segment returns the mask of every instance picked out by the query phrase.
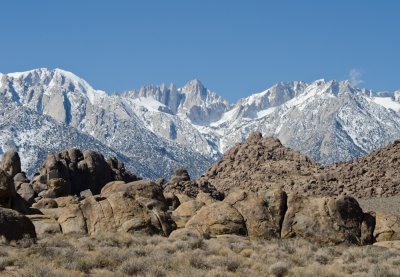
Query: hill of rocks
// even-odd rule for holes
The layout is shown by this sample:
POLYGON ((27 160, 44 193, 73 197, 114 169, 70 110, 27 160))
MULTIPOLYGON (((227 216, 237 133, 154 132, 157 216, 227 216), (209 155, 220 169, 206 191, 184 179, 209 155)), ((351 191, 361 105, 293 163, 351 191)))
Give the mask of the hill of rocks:
MULTIPOLYGON (((252 133, 246 141, 229 150, 220 162, 210 168, 206 174, 197 180, 191 180, 187 170, 178 169, 169 181, 159 179, 155 182, 138 177, 126 170, 122 162, 113 157, 106 159, 101 153, 72 149, 48 154, 41 167, 30 181, 21 170, 21 162, 17 152, 10 151, 5 153, 0 167, 0 235, 7 241, 19 240, 26 237, 39 238, 52 234, 66 234, 77 233, 85 235, 94 235, 106 232, 119 232, 135 234, 160 235, 183 239, 192 237, 205 238, 232 235, 246 237, 253 240, 297 237, 324 244, 350 243, 360 245, 400 239, 400 216, 379 211, 363 211, 356 199, 346 194, 361 194, 355 181, 363 176, 375 176, 368 179, 371 186, 377 181, 385 196, 397 192, 395 182, 384 185, 385 176, 396 178, 396 155, 399 142, 355 161, 324 168, 297 152, 285 147, 275 138, 262 138, 261 133, 252 133), (367 174, 386 167, 384 175, 367 174)), ((379 190, 375 187, 371 194, 379 190)))
POLYGON ((398 169, 400 165, 400 141, 395 141, 394 143, 355 160, 334 164, 324 167, 312 161, 304 155, 282 145, 280 141, 271 137, 262 138, 261 133, 253 132, 244 142, 237 144, 226 152, 219 161, 209 168, 197 181, 201 183, 208 183, 216 187, 219 191, 227 193, 234 189, 238 188, 255 191, 280 187, 289 192, 295 192, 302 195, 337 196, 344 195, 350 195, 360 198, 375 196, 389 196, 396 195, 400 190, 400 173, 398 169))

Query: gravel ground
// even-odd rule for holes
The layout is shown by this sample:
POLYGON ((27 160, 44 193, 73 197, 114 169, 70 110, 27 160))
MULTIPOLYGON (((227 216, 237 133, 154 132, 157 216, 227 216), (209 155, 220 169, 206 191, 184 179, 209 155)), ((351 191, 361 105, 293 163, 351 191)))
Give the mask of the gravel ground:
POLYGON ((358 201, 360 205, 364 211, 383 211, 399 215, 400 217, 400 195, 395 195, 397 196, 385 197, 380 198, 380 197, 365 199, 359 199, 358 201))

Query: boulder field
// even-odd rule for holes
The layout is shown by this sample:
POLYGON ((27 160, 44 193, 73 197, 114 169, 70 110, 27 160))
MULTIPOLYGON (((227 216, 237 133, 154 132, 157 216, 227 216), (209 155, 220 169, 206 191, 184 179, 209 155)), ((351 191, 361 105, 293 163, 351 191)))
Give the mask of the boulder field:
MULTIPOLYGON (((0 235, 7 240, 17 240, 25 237, 38 238, 54 233, 70 234, 75 233, 93 235, 105 232, 121 232, 164 235, 179 238, 190 236, 207 238, 228 235, 245 236, 252 240, 271 239, 301 238, 323 244, 351 243, 361 245, 400 239, 400 216, 376 211, 364 212, 351 194, 359 185, 354 185, 356 177, 365 174, 357 161, 323 168, 297 152, 282 146, 280 142, 272 138, 264 138, 258 133, 252 133, 246 141, 233 147, 199 179, 191 180, 187 170, 178 169, 167 183, 162 178, 154 182, 140 178, 126 170, 124 164, 115 158, 105 159, 100 153, 71 149, 48 155, 37 173, 29 180, 21 169, 21 163, 17 151, 8 151, 3 156, 0 171, 0 235)), ((387 159, 388 151, 396 158, 398 143, 373 153, 370 158, 360 158, 360 162, 367 160, 372 163, 367 172, 386 166, 391 169, 398 160, 378 161, 379 157, 387 159)), ((380 187, 376 173, 365 186, 366 190, 376 192, 379 187, 387 194, 394 194, 398 189, 396 185, 397 171, 389 170, 382 178, 390 174, 393 182, 380 187), (378 186, 371 190, 367 189, 377 182, 378 186)), ((355 191, 356 195, 365 197, 366 193, 355 191)))

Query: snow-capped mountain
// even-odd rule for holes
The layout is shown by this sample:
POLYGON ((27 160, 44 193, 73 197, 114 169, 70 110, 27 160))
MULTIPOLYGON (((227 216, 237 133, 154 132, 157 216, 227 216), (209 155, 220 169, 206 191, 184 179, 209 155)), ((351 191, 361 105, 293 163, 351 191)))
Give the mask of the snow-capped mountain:
POLYGON ((194 79, 179 89, 174 85, 147 86, 120 94, 108 94, 103 91, 93 89, 87 82, 72 73, 59 69, 38 69, 27 72, 6 74, 0 74, 0 145, 3 151, 10 147, 17 148, 21 153, 25 169, 31 174, 37 166, 31 157, 73 146, 98 150, 108 155, 118 155, 134 173, 151 178, 162 176, 168 177, 176 167, 186 167, 194 177, 199 175, 230 146, 246 138, 249 132, 258 130, 265 134, 277 137, 286 145, 305 153, 313 159, 324 164, 350 159, 366 153, 400 138, 400 92, 376 92, 351 86, 349 81, 332 81, 318 80, 309 84, 299 81, 287 83, 279 83, 260 93, 253 94, 232 104, 203 86, 200 81, 194 79))
MULTIPOLYGON (((87 136, 101 145, 105 145, 119 155, 127 158, 121 159, 127 163, 127 167, 135 173, 145 177, 154 178, 171 175, 176 168, 186 166, 194 177, 202 173, 212 160, 209 154, 205 155, 191 147, 186 147, 151 131, 134 112, 145 107, 131 99, 114 95, 107 95, 104 91, 95 90, 86 82, 72 73, 57 69, 53 70, 39 69, 26 72, 2 75, 0 87, 0 110, 5 115, 9 114, 8 102, 14 105, 13 109, 18 110, 23 116, 15 117, 19 120, 7 120, 8 125, 1 126, 0 128, 12 128, 20 130, 17 135, 3 139, 9 143, 1 145, 4 151, 11 145, 19 150, 22 157, 24 168, 30 175, 36 169, 32 163, 27 162, 34 151, 29 151, 27 145, 31 145, 41 149, 43 153, 75 146, 86 149, 87 136), (46 122, 51 118, 66 129, 73 130, 82 136, 69 136, 66 130, 61 137, 60 132, 48 132, 39 139, 47 140, 49 144, 38 142, 39 138, 31 135, 30 128, 25 128, 26 123, 22 120, 34 116, 46 122), (18 137, 23 135, 26 139, 24 147, 18 137), (53 144, 51 139, 51 135, 62 142, 53 144), (29 110, 30 116, 25 115, 29 110)), ((39 131, 38 136, 42 136, 43 132, 39 131)), ((101 147, 92 147, 101 151, 101 147)))

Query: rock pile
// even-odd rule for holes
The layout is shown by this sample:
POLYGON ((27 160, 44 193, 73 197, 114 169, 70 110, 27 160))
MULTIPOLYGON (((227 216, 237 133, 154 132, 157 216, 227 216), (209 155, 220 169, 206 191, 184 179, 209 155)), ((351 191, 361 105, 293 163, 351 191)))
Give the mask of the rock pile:
POLYGON ((146 180, 133 181, 135 182, 126 183, 123 181, 114 181, 109 183, 104 186, 99 195, 91 196, 81 200, 75 197, 63 197, 52 199, 43 199, 33 206, 37 208, 38 214, 28 215, 36 227, 36 232, 41 236, 51 233, 77 233, 93 235, 103 232, 120 231, 124 232, 168 235, 176 227, 167 211, 166 201, 163 195, 161 187, 154 183, 146 180))
POLYGON ((92 193, 96 194, 100 193, 101 188, 107 183, 115 180, 119 180, 127 182, 138 180, 136 176, 125 170, 124 164, 115 158, 110 158, 106 161, 102 154, 92 151, 84 151, 83 153, 77 149, 71 149, 58 153, 52 154, 48 154, 39 171, 33 178, 31 183, 35 192, 39 197, 48 198, 53 198, 62 196, 78 194, 82 191, 89 189, 92 193))
POLYGON ((223 201, 217 201, 207 204, 197 199, 182 203, 172 214, 177 223, 178 229, 171 234, 175 238, 181 235, 194 234, 205 237, 217 237, 221 235, 234 235, 247 236, 251 239, 265 239, 299 237, 319 243, 330 244, 336 244, 346 242, 361 245, 373 243, 374 238, 373 234, 375 226, 375 221, 373 215, 363 212, 355 199, 347 196, 338 198, 330 197, 306 197, 293 194, 287 196, 285 192, 279 189, 266 191, 252 192, 241 190, 232 191, 223 201))
POLYGON ((197 196, 199 192, 206 193, 210 195, 215 199, 222 200, 224 196, 223 193, 219 192, 215 187, 206 181, 191 181, 190 177, 187 170, 183 169, 178 169, 168 182, 163 186, 165 186, 164 193, 170 193, 179 195, 182 194, 193 198, 197 196))
MULTIPOLYGON (((52 233, 76 233, 93 235, 105 232, 119 232, 157 234, 174 237, 215 237, 229 235, 246 236, 253 240, 298 237, 319 243, 334 244, 346 242, 362 245, 378 241, 394 240, 400 237, 400 220, 398 216, 377 212, 363 212, 358 203, 353 197, 348 196, 347 184, 355 183, 359 168, 358 161, 353 162, 353 168, 347 163, 323 168, 298 152, 285 148, 279 141, 272 138, 263 139, 259 133, 253 133, 248 140, 229 150, 219 162, 213 166, 198 180, 193 181, 186 170, 179 169, 166 185, 161 179, 156 182, 141 179, 125 170, 123 163, 114 158, 106 160, 99 153, 74 149, 48 155, 38 173, 30 182, 22 171, 17 152, 8 152, 4 155, 0 170, 0 235, 9 240, 16 240, 28 236, 35 238, 52 233), (349 173, 355 171, 354 176, 349 173)), ((382 152, 375 152, 366 160, 372 165, 367 170, 381 169, 385 162, 377 160, 388 155, 396 156, 397 143, 382 152)), ((395 178, 398 173, 389 168, 390 176, 395 178)), ((398 190, 386 190, 381 186, 382 190, 391 193, 398 190)), ((397 159, 387 164, 395 164, 397 159)))
POLYGON ((397 141, 387 147, 382 148, 356 160, 328 166, 324 168, 313 162, 305 156, 298 152, 285 147, 278 140, 271 137, 263 138, 260 133, 253 132, 247 140, 234 146, 226 152, 218 162, 209 168, 206 172, 197 182, 206 182, 216 187, 219 191, 227 193, 233 189, 238 188, 255 191, 281 187, 288 192, 295 192, 302 195, 330 196, 351 195, 359 198, 375 196, 391 196, 400 192, 400 142, 397 141))

